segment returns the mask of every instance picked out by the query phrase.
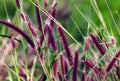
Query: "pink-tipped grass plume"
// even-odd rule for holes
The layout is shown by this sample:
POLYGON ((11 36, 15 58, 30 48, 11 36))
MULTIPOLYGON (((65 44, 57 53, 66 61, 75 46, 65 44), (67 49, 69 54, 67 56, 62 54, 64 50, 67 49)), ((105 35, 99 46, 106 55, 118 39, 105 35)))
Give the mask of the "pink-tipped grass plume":
POLYGON ((86 66, 89 70, 90 68, 93 69, 94 69, 95 73, 101 75, 99 76, 104 77, 105 73, 104 70, 99 67, 94 65, 92 61, 88 60, 90 61, 86 61, 82 60, 81 62, 86 65, 86 66))
POLYGON ((59 80, 60 81, 62 81, 62 77, 60 73, 61 72, 57 72, 57 73, 59 80))
POLYGON ((46 81, 46 77, 47 78, 45 74, 43 74, 38 81, 46 81))
POLYGON ((37 38, 37 34, 35 29, 32 25, 28 18, 26 17, 24 13, 21 12, 20 15, 23 20, 28 26, 33 36, 33 37, 37 38))
POLYGON ((44 0, 44 7, 46 8, 48 5, 49 0, 44 0))
POLYGON ((94 35, 95 34, 90 34, 90 38, 91 37, 93 43, 102 55, 104 55, 106 52, 106 50, 101 46, 99 42, 94 35))
POLYGON ((86 72, 84 71, 82 71, 81 77, 81 81, 86 81, 86 72))
POLYGON ((14 38, 14 31, 11 29, 9 29, 9 30, 11 37, 10 41, 13 49, 15 49, 16 45, 14 38))
POLYGON ((0 19, 0 23, 7 26, 8 27, 9 27, 16 31, 24 37, 26 41, 30 44, 32 48, 36 48, 35 47, 34 43, 27 34, 18 27, 14 25, 11 23, 1 20, 0 19))
POLYGON ((116 40, 114 36, 111 36, 110 39, 112 45, 115 45, 116 44, 116 40))
POLYGON ((20 9, 20 0, 16 0, 16 4, 19 9, 20 9))
POLYGON ((41 47, 44 41, 44 37, 43 32, 40 38, 40 45, 41 47))
POLYGON ((120 50, 118 50, 118 51, 112 59, 108 65, 106 69, 107 74, 112 68, 117 60, 120 56, 120 50))
MULTIPOLYGON (((55 9, 51 12, 51 16, 54 18, 56 18, 57 12, 56 14, 56 9, 55 9)), ((51 18, 50 22, 52 29, 54 26, 54 22, 51 18)))
POLYGON ((64 71, 66 75, 68 72, 68 65, 66 59, 65 60, 65 64, 64 62, 65 66, 64 64, 65 70, 64 71))
POLYGON ((65 73, 64 72, 64 68, 65 70, 64 65, 64 59, 63 54, 60 54, 60 61, 62 74, 63 77, 65 73))
POLYGON ((54 75, 56 78, 57 74, 58 66, 58 61, 56 59, 53 64, 53 69, 54 75))
POLYGON ((69 61, 69 64, 72 65, 73 65, 73 58, 68 45, 66 38, 62 29, 59 25, 58 27, 58 31, 60 35, 62 41, 66 54, 69 61))
POLYGON ((90 42, 91 44, 90 39, 89 37, 85 37, 84 46, 84 50, 87 51, 88 51, 90 47, 90 42))
MULTIPOLYGON (((55 0, 51 6, 50 7, 48 11, 50 15, 51 14, 52 17, 55 18, 57 13, 56 12, 56 8, 57 4, 56 0, 55 0)), ((47 18, 46 20, 49 20, 51 26, 53 29, 54 23, 54 21, 48 17, 47 18)))
POLYGON ((20 68, 19 71, 19 76, 25 79, 27 79, 27 76, 23 68, 20 68))
POLYGON ((16 44, 13 36, 11 38, 11 43, 14 50, 16 48, 16 44))
POLYGON ((36 6, 35 4, 36 11, 36 15, 38 24, 38 28, 41 33, 42 31, 42 26, 41 19, 39 11, 39 10, 38 6, 39 8, 38 4, 38 0, 36 0, 36 6))
POLYGON ((88 81, 95 81, 91 75, 87 80, 88 81))
POLYGON ((62 54, 60 54, 60 62, 61 66, 62 76, 65 76, 66 75, 68 71, 68 67, 66 59, 64 55, 62 54))
POLYGON ((51 24, 46 24, 45 27, 45 33, 47 33, 48 37, 48 46, 51 46, 52 50, 55 51, 57 50, 57 47, 55 39, 53 30, 51 26, 49 25, 51 24))
POLYGON ((52 81, 55 81, 55 79, 53 75, 52 77, 52 81))
POLYGON ((78 51, 78 49, 75 53, 74 61, 73 68, 72 81, 77 81, 77 72, 78 60, 79 55, 78 51))
POLYGON ((49 13, 51 14, 55 9, 57 5, 57 1, 55 0, 54 0, 52 4, 49 9, 49 13))

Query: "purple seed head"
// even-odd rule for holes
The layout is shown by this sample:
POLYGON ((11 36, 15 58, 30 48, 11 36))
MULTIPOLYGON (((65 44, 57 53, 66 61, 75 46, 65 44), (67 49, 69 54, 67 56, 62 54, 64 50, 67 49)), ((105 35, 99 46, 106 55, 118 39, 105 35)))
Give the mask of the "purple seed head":
POLYGON ((95 73, 98 74, 102 77, 104 77, 105 73, 104 70, 97 66, 95 66, 95 63, 94 65, 92 61, 86 61, 82 60, 81 62, 86 65, 86 67, 90 69, 90 68, 94 69, 95 73))
POLYGON ((57 4, 56 0, 54 0, 53 4, 51 5, 50 10, 51 12, 56 8, 57 4))
POLYGON ((11 39, 11 43, 14 50, 16 46, 15 40, 14 42, 14 37, 12 35, 11 39))
POLYGON ((46 81, 46 77, 47 78, 45 74, 43 74, 38 81, 46 81))
POLYGON ((64 62, 65 66, 64 64, 65 70, 66 71, 64 71, 66 75, 68 72, 68 65, 66 59, 65 60, 65 64, 64 62))
MULTIPOLYGON (((68 71, 68 67, 67 62, 65 57, 61 52, 60 57, 60 62, 61 66, 62 76, 65 76, 66 75, 68 71)), ((67 80, 67 76, 65 79, 67 80)))
POLYGON ((120 55, 120 50, 119 50, 112 59, 108 65, 106 69, 107 74, 108 73, 114 65, 116 61, 119 57, 120 55))
POLYGON ((94 81, 93 77, 91 75, 88 79, 88 81, 94 81))
POLYGON ((2 80, 6 78, 7 76, 7 72, 6 67, 2 66, 0 66, 0 80, 2 80))
POLYGON ((64 59, 63 54, 60 54, 60 61, 62 73, 62 76, 64 76, 65 72, 64 71, 65 67, 64 69, 64 59))
POLYGON ((70 65, 73 65, 73 58, 69 48, 68 45, 66 38, 61 27, 59 25, 58 27, 58 31, 60 35, 64 48, 67 55, 67 57, 69 61, 70 65))
POLYGON ((42 46, 44 39, 44 37, 43 32, 40 38, 40 46, 42 46))
POLYGON ((48 38, 48 47, 50 45, 55 52, 57 50, 57 46, 55 41, 55 37, 54 36, 52 27, 48 24, 46 24, 45 29, 46 34, 47 32, 48 38))
POLYGON ((20 70, 19 68, 19 76, 25 79, 27 79, 27 76, 24 72, 22 67, 20 70))
POLYGON ((88 61, 82 60, 81 63, 85 64, 88 69, 95 67, 94 66, 94 64, 90 61, 88 61))
POLYGON ((90 39, 89 37, 86 37, 84 43, 84 47, 85 51, 88 51, 90 47, 90 42, 91 44, 90 39))
POLYGON ((44 0, 44 7, 46 8, 48 4, 48 0, 44 0))
POLYGON ((38 6, 38 1, 36 0, 36 7, 35 5, 36 11, 36 15, 38 24, 38 28, 41 33, 42 31, 42 26, 41 19, 38 6))
POLYGON ((54 76, 55 76, 56 78, 57 74, 58 62, 56 59, 53 65, 54 76))
POLYGON ((23 20, 24 21, 27 23, 25 16, 23 12, 20 12, 20 16, 23 20))
POLYGON ((37 38, 37 33, 35 29, 32 25, 28 18, 26 17, 24 13, 21 12, 20 15, 23 20, 28 26, 33 36, 33 37, 37 38))
POLYGON ((103 42, 108 49, 109 49, 109 45, 104 39, 103 42))
POLYGON ((86 81, 86 72, 84 70, 81 75, 81 81, 86 81))
POLYGON ((116 40, 114 36, 111 36, 110 38, 112 46, 113 45, 117 44, 116 43, 116 40))
MULTIPOLYGON (((57 4, 56 0, 55 0, 49 9, 49 11, 48 11, 51 15, 51 17, 52 15, 54 19, 56 16, 56 8, 57 4)), ((52 28, 54 25, 54 21, 48 17, 47 20, 48 18, 51 26, 52 28)))
POLYGON ((33 37, 37 38, 37 33, 35 29, 32 25, 30 21, 28 21, 28 25, 33 36, 33 37))
POLYGON ((16 0, 16 4, 19 9, 20 9, 20 0, 16 0))
POLYGON ((9 30, 11 37, 10 41, 13 48, 14 50, 16 46, 16 44, 14 38, 14 31, 10 28, 9 30))
MULTIPOLYGON (((55 8, 51 14, 53 17, 54 18, 56 18, 56 10, 55 8)), ((54 21, 52 19, 50 23, 51 25, 52 28, 54 25, 54 21)))
POLYGON ((62 81, 62 77, 60 73, 61 72, 57 72, 57 73, 59 80, 60 81, 62 81))
POLYGON ((14 25, 11 23, 1 20, 0 19, 0 23, 7 26, 8 27, 9 27, 16 31, 24 37, 25 39, 31 46, 33 49, 35 47, 34 43, 27 34, 18 27, 14 25))
POLYGON ((52 77, 52 81, 55 81, 55 79, 53 75, 52 77))
POLYGON ((78 54, 79 56, 78 49, 75 53, 74 62, 73 66, 73 70, 72 81, 77 81, 77 72, 78 60, 78 54))
POLYGON ((102 55, 103 55, 107 52, 106 51, 100 44, 96 38, 93 34, 90 34, 91 40, 92 38, 93 43, 102 55))

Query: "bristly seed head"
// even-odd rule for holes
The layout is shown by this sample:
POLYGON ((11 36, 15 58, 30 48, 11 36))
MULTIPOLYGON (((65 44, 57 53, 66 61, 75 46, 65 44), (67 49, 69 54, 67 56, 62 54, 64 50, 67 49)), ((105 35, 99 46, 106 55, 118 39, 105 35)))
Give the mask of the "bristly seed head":
POLYGON ((57 49, 57 47, 54 35, 52 27, 48 24, 46 24, 45 29, 46 34, 47 32, 48 38, 48 47, 50 45, 51 46, 53 51, 56 51, 57 49))
POLYGON ((54 0, 54 1, 50 8, 50 12, 52 12, 55 8, 57 5, 57 4, 56 0, 54 0))
POLYGON ((44 7, 46 8, 48 4, 48 1, 50 0, 44 0, 44 7))
POLYGON ((65 57, 61 52, 60 57, 60 62, 61 66, 62 76, 65 76, 66 75, 68 71, 68 67, 67 62, 65 57))
POLYGON ((112 45, 115 45, 116 44, 116 40, 114 36, 111 36, 110 39, 112 45))
POLYGON ((56 78, 57 74, 58 66, 58 61, 56 59, 53 64, 53 69, 54 75, 56 78))
POLYGON ((106 50, 101 46, 99 42, 93 34, 90 34, 90 36, 92 40, 93 43, 102 55, 104 55, 106 52, 106 50))
POLYGON ((20 0, 16 0, 16 4, 19 9, 20 9, 20 0))
POLYGON ((35 4, 36 12, 36 16, 38 24, 38 28, 41 33, 42 31, 42 26, 41 17, 39 11, 38 4, 38 0, 36 0, 36 6, 35 4))
POLYGON ((47 77, 44 73, 40 78, 39 81, 45 81, 47 77))
POLYGON ((84 70, 81 75, 81 81, 86 81, 86 72, 84 70))
POLYGON ((120 56, 120 50, 118 50, 118 51, 115 55, 111 61, 108 65, 106 69, 107 74, 110 70, 111 70, 114 65, 116 61, 120 56))
POLYGON ((62 77, 60 73, 61 72, 57 72, 58 77, 60 81, 62 81, 62 77))
POLYGON ((89 50, 90 46, 90 44, 91 42, 89 37, 85 37, 84 40, 84 50, 87 51, 89 50))
POLYGON ((16 48, 16 44, 13 36, 11 38, 11 43, 14 50, 16 48))
POLYGON ((91 69, 89 68, 95 69, 93 70, 97 73, 95 74, 98 74, 102 77, 104 77, 105 73, 104 70, 97 66, 96 67, 94 63, 93 65, 93 62, 89 60, 90 61, 86 61, 82 60, 81 63, 85 64, 88 69, 91 69))
POLYGON ((73 66, 73 70, 72 81, 77 81, 77 72, 78 60, 79 55, 78 50, 75 52, 74 62, 73 66))
POLYGON ((25 23, 26 24, 27 24, 33 36, 33 37, 37 38, 37 33, 35 29, 29 20, 22 11, 20 14, 20 15, 23 20, 25 23))
POLYGON ((61 27, 59 25, 58 27, 58 31, 60 35, 62 42, 64 46, 65 51, 67 55, 68 60, 69 60, 70 65, 73 65, 73 58, 68 45, 66 38, 61 27))
POLYGON ((14 25, 11 23, 1 20, 0 19, 0 23, 7 26, 8 27, 9 27, 16 31, 23 36, 26 40, 31 46, 32 48, 36 48, 35 47, 34 43, 27 34, 18 27, 14 25))
POLYGON ((60 54, 60 61, 61 67, 62 75, 63 77, 65 75, 64 68, 65 70, 64 65, 64 59, 63 54, 60 54))

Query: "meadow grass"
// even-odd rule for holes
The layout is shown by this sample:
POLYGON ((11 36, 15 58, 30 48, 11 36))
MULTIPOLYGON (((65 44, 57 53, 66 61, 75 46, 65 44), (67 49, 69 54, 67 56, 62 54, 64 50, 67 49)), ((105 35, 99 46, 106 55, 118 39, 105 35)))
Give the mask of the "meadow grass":
MULTIPOLYGON (((12 19, 11 17, 10 19, 7 9, 6 1, 4 1, 4 7, 6 15, 6 19, 0 19, 1 28, 0 33, 0 43, 1 41, 0 48, 0 80, 5 81, 79 81, 113 81, 120 81, 120 73, 119 58, 120 54, 119 43, 119 39, 120 31, 118 23, 115 18, 110 8, 107 0, 103 0, 104 4, 105 4, 109 14, 110 14, 110 18, 108 18, 109 23, 105 20, 104 16, 99 7, 99 3, 95 0, 89 0, 90 8, 87 15, 82 11, 80 9, 78 5, 73 3, 72 5, 77 14, 79 14, 86 23, 86 30, 82 31, 79 25, 74 16, 70 16, 70 18, 74 27, 70 28, 72 32, 72 28, 77 30, 77 36, 81 34, 81 38, 83 41, 79 40, 64 26, 61 23, 57 17, 59 16, 58 9, 60 4, 65 1, 59 0, 61 1, 54 0, 48 1, 50 0, 29 0, 24 2, 24 0, 16 0, 15 7, 16 5, 16 11, 12 19), (24 7, 31 7, 26 4, 27 2, 34 8, 29 11, 33 10, 35 14, 32 15, 36 17, 28 17, 29 13, 26 12, 24 7), (98 18, 100 25, 99 25, 93 20, 91 16, 93 12, 96 14, 96 18, 98 18)), ((119 16, 119 12, 115 13, 119 16)), ((72 3, 76 0, 71 0, 72 3)), ((64 8, 62 12, 64 14, 64 8)))

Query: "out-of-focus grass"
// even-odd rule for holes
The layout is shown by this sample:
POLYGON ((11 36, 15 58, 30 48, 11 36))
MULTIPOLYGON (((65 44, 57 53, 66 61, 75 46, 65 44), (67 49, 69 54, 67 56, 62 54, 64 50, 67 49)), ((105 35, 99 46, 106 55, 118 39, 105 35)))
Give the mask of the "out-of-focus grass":
MULTIPOLYGON (((120 13, 119 15, 120 9, 120 4, 119 6, 120 1, 118 0, 115 1, 111 0, 107 1, 107 4, 106 3, 105 0, 99 0, 101 1, 96 0, 98 7, 102 15, 102 17, 104 21, 100 20, 100 14, 98 14, 99 11, 94 12, 96 11, 94 9, 95 5, 90 5, 93 4, 89 1, 95 1, 93 0, 69 0, 63 1, 65 0, 59 0, 57 10, 58 8, 58 14, 57 19, 65 28, 77 41, 82 42, 82 46, 84 37, 88 36, 90 34, 88 33, 94 32, 94 29, 100 37, 107 41, 109 41, 108 37, 114 35, 116 39, 116 40, 120 40, 119 36, 120 36, 118 31, 117 28, 120 29, 120 22, 119 24, 120 18, 120 13), (92 27, 90 25, 88 22, 86 22, 89 20, 92 21, 92 27), (105 29, 104 24, 105 23, 107 29, 105 29), (88 18, 87 19, 86 21, 84 17, 88 18), (109 6, 108 8, 107 6, 108 3, 108 7, 109 6), (110 10, 108 9, 109 8, 110 8, 110 10), (113 15, 113 19, 112 17, 113 15), (104 37, 101 37, 102 36, 104 37)), ((5 1, 0 0, 1 5, 0 6, 0 19, 7 20, 10 18, 11 21, 15 24, 19 26, 28 33, 28 35, 32 37, 30 32, 27 28, 23 26, 23 23, 19 17, 19 11, 16 7, 15 2, 15 0, 3 0, 5 1)), ((19 66, 18 61, 21 60, 17 57, 20 55, 21 50, 24 55, 25 63, 26 64, 25 69, 28 76, 29 72, 27 72, 28 68, 26 58, 26 51, 29 50, 25 48, 27 47, 26 41, 22 40, 21 39, 22 43, 15 51, 17 51, 19 54, 19 55, 14 58, 17 58, 13 60, 17 80, 19 80, 18 71, 19 66), (21 46, 22 45, 24 46, 21 46)), ((28 0, 29 1, 25 0, 22 5, 23 10, 27 15, 30 20, 31 20, 33 25, 36 27, 37 27, 37 23, 35 15, 35 11, 34 4, 33 4, 28 0)), ((46 56, 46 61, 47 61, 46 65, 48 72, 50 72, 49 74, 51 74, 51 69, 52 64, 51 64, 55 56, 48 49, 48 52, 46 56)), ((10 35, 9 34, 8 28, 6 28, 2 25, 0 25, 0 34, 6 35, 10 35)), ((37 65, 36 64, 36 58, 37 57, 33 58, 35 63, 32 69, 32 72, 31 77, 34 77, 34 70, 37 65)), ((92 51, 89 52, 90 54, 87 59, 93 58, 91 57, 95 52, 93 47, 92 51)), ((96 64, 97 66, 100 62, 102 65, 101 66, 103 67, 103 64, 101 63, 101 60, 106 56, 102 56, 98 61, 96 64)), ((109 53, 113 53, 109 55, 111 56, 111 58, 115 50, 115 49, 111 48, 112 52, 110 51, 107 52, 107 56, 109 53)), ((68 37, 69 41, 67 41, 71 44, 74 43, 72 39, 71 41, 71 37, 68 37)), ((39 0, 39 4, 43 6, 43 1, 41 0, 39 0)), ((2 43, 4 40, 3 36, 2 38, 1 36, 0 42, 2 43)), ((14 78, 9 70, 8 71, 10 76, 14 78)), ((58 41, 59 41, 59 36, 57 35, 55 35, 58 41)), ((59 48, 60 50, 58 51, 62 51, 61 46, 59 48)), ((18 53, 14 52, 12 53, 15 55, 18 53)), ((119 45, 119 41, 117 41, 117 45, 119 45)), ((37 77, 41 76, 41 74, 40 73, 37 77)), ((50 5, 52 1, 53 0, 51 0, 49 4, 50 5)), ((43 16, 43 23, 45 21, 43 16)), ((89 74, 93 71, 91 69, 91 71, 89 74)), ((44 13, 41 14, 44 16, 44 13)), ((83 55, 84 56, 86 53, 83 54, 83 55)), ((50 77, 52 76, 50 75, 49 75, 50 77)), ((54 32, 57 33, 59 32, 54 32)))

